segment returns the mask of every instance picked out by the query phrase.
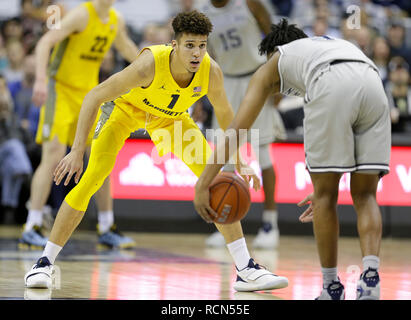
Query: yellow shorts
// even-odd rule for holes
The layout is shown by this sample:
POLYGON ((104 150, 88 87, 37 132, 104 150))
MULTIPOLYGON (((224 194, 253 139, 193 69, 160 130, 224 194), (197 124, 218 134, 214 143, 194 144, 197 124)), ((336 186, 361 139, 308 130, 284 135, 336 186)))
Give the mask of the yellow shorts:
MULTIPOLYGON (((38 128, 36 136, 36 141, 39 145, 44 142, 52 140, 56 135, 60 143, 67 146, 72 146, 75 136, 78 118, 83 100, 88 91, 81 91, 62 84, 53 79, 49 79, 48 86, 48 95, 46 103, 41 108, 38 128)), ((88 138, 87 144, 91 144, 93 134, 91 133, 88 138)), ((95 122, 93 129, 94 130, 95 122)))
POLYGON ((163 118, 154 116, 136 107, 126 104, 116 105, 111 102, 105 104, 101 107, 102 113, 96 127, 88 166, 77 186, 66 196, 65 201, 74 209, 80 211, 86 211, 90 198, 101 186, 112 170, 118 153, 131 133, 141 128, 146 128, 160 156, 171 152, 185 163, 195 175, 200 176, 211 153, 211 149, 203 135, 188 113, 185 113, 177 119, 163 118))

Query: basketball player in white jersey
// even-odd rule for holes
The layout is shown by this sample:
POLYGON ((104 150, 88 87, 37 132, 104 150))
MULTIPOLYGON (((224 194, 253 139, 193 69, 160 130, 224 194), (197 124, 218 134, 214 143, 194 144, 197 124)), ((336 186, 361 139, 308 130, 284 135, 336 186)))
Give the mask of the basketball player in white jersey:
MULTIPOLYGON (((230 126, 236 130, 250 128, 261 110, 268 95, 273 92, 305 97, 304 142, 306 157, 306 164, 315 190, 297 205, 311 204, 300 217, 300 222, 308 222, 312 221, 323 275, 323 289, 318 299, 325 300, 337 300, 344 299, 344 287, 337 276, 337 262, 339 227, 336 208, 337 204, 339 181, 344 172, 351 172, 351 194, 357 215, 357 225, 362 255, 363 271, 357 284, 357 299, 364 300, 379 299, 380 294, 379 273, 379 254, 382 230, 381 214, 376 199, 376 193, 378 182, 383 175, 389 172, 389 164, 391 144, 391 132, 388 102, 375 64, 356 47, 347 41, 325 36, 321 37, 307 38, 304 32, 284 19, 278 24, 272 26, 272 31, 261 43, 259 47, 261 54, 266 54, 268 61, 253 75, 239 110, 230 126)), ((229 138, 223 143, 219 143, 197 183, 194 203, 197 211, 202 214, 213 213, 209 203, 208 186, 222 166, 215 160, 220 158, 223 151, 227 162, 229 155, 229 138)), ((234 152, 235 148, 230 148, 230 152, 234 152)))
MULTIPOLYGON (((265 62, 265 58, 258 53, 258 45, 261 41, 263 36, 269 33, 271 24, 270 14, 259 0, 209 0, 202 10, 210 19, 214 26, 214 30, 209 36, 209 46, 211 54, 221 66, 224 74, 224 86, 229 100, 236 113, 244 96, 249 82, 253 73, 265 62)), ((277 222, 278 213, 274 196, 275 190, 275 173, 270 156, 270 144, 278 137, 285 138, 285 130, 281 119, 272 102, 268 101, 254 123, 253 128, 259 130, 258 141, 250 141, 257 152, 262 173, 264 196, 264 209, 262 217, 263 223, 253 243, 254 248, 270 249, 278 246, 279 234, 277 222)), ((220 247, 225 247, 224 237, 218 232, 214 232, 206 241, 207 246, 220 247)), ((234 171, 234 165, 227 165, 224 170, 229 171, 234 171)), ((214 115, 213 120, 213 128, 218 129, 218 124, 214 115)))

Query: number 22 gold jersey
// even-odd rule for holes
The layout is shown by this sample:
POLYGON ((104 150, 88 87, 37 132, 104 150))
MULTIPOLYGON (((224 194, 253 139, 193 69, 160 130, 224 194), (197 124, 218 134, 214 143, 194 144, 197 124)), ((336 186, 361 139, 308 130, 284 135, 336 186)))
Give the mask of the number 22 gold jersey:
POLYGON ((88 9, 89 16, 88 23, 86 27, 83 31, 72 34, 56 45, 52 53, 48 70, 48 76, 68 86, 84 91, 89 91, 98 84, 98 80, 99 70, 103 59, 106 53, 109 49, 116 36, 118 27, 116 12, 112 7, 109 12, 109 18, 107 22, 103 23, 97 13, 96 10, 91 2, 87 2, 81 5, 88 9))

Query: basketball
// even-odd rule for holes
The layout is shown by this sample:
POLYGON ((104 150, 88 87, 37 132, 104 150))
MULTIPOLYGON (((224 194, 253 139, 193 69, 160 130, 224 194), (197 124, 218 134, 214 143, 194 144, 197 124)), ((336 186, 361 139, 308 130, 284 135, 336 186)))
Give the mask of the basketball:
POLYGON ((210 204, 213 210, 218 213, 218 217, 214 218, 214 222, 221 224, 230 224, 239 221, 244 218, 248 211, 251 203, 251 199, 248 185, 243 179, 234 173, 230 172, 220 172, 214 179, 209 187, 210 193, 210 204))

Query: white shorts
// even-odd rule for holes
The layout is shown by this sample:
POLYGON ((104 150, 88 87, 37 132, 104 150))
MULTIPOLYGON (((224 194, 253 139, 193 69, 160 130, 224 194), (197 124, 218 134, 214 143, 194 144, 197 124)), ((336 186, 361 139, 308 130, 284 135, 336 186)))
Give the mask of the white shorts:
POLYGON ((304 143, 307 168, 309 172, 317 173, 322 172, 350 172, 366 170, 372 170, 384 174, 389 172, 389 165, 391 145, 391 124, 388 103, 381 80, 376 71, 367 64, 358 62, 346 62, 328 66, 325 70, 310 86, 307 91, 308 100, 304 106, 304 143))
MULTIPOLYGON (((280 115, 277 110, 268 99, 265 104, 253 125, 252 129, 259 129, 259 141, 252 141, 253 145, 264 145, 275 141, 276 140, 282 140, 286 139, 286 133, 284 125, 280 115)), ((224 85, 228 100, 232 106, 235 114, 237 113, 242 100, 244 97, 250 80, 252 75, 237 77, 232 77, 224 76, 224 85)), ((213 129, 220 128, 214 112, 212 124, 213 129)))

